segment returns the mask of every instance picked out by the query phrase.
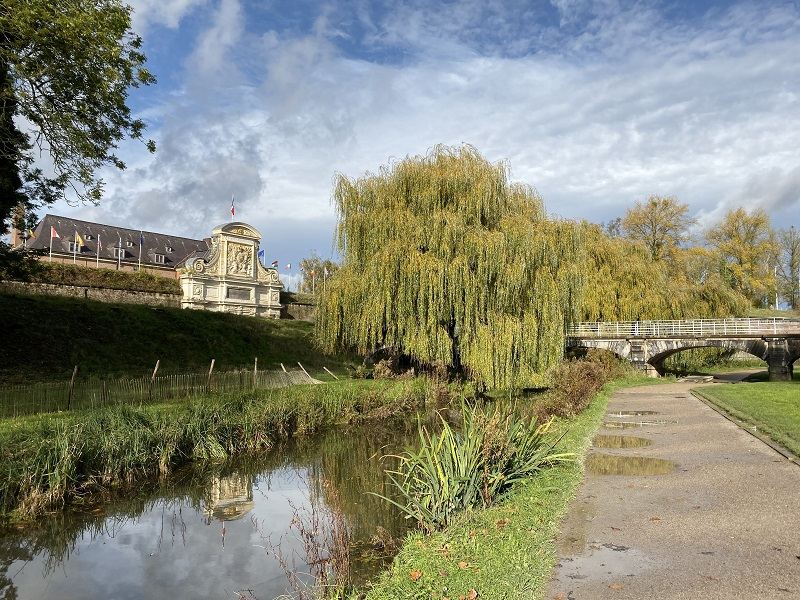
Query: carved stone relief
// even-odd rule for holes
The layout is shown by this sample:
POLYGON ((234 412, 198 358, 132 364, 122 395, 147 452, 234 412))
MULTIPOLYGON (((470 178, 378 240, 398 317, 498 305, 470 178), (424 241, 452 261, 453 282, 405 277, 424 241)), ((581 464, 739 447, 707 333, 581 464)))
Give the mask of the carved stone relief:
POLYGON ((252 246, 231 242, 229 241, 227 251, 227 273, 233 275, 244 275, 249 276, 252 272, 253 250, 252 246))

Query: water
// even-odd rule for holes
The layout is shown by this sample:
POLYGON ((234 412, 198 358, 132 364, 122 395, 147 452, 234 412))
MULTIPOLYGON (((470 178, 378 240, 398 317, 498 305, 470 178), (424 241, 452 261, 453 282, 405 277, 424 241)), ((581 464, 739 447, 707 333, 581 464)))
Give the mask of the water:
POLYGON ((384 567, 387 557, 376 552, 378 538, 386 539, 386 532, 402 537, 406 523, 391 505, 364 492, 368 490, 388 494, 382 455, 403 450, 416 439, 416 419, 389 430, 373 426, 362 430, 331 432, 316 439, 282 446, 265 457, 183 469, 164 481, 155 481, 84 503, 75 510, 58 512, 27 525, 0 529, 0 598, 77 600, 87 598, 130 599, 178 597, 204 599, 236 598, 236 591, 249 590, 260 600, 275 598, 288 592, 286 575, 267 548, 278 545, 289 563, 295 561, 299 570, 306 571, 303 549, 290 525, 298 517, 309 519, 314 505, 318 516, 333 507, 340 508, 352 530, 354 579, 363 583, 384 567))

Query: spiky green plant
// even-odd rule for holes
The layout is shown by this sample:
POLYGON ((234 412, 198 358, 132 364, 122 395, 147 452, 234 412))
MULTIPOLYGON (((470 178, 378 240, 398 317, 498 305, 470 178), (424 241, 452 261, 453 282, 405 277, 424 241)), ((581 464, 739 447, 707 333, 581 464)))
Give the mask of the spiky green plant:
POLYGON ((514 411, 496 408, 492 413, 462 405, 463 427, 457 431, 440 415, 441 432, 436 433, 419 423, 420 450, 392 456, 400 462, 398 468, 386 471, 398 494, 400 500, 376 494, 397 507, 424 529, 431 530, 446 527, 457 513, 471 509, 487 507, 502 498, 517 485, 531 479, 544 467, 572 458, 571 454, 557 452, 556 447, 560 438, 551 433, 552 420, 540 424, 519 416, 514 411))

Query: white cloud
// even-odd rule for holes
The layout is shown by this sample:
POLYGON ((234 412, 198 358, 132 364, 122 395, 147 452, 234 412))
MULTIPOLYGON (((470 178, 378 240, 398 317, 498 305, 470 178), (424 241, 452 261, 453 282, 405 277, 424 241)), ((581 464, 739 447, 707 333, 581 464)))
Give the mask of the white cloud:
MULTIPOLYGON (((302 248, 328 253, 335 216, 329 200, 334 173, 357 176, 408 154, 422 154, 436 144, 472 143, 491 161, 509 158, 514 177, 538 188, 551 213, 603 222, 623 214, 627 207, 653 193, 677 196, 699 215, 747 201, 781 214, 800 214, 798 162, 800 74, 800 20, 795 6, 777 3, 767 8, 746 3, 693 20, 665 21, 655 10, 636 3, 622 10, 613 2, 595 5, 589 17, 580 3, 559 1, 552 26, 539 23, 526 3, 513 4, 512 18, 500 22, 498 4, 459 3, 437 13, 422 4, 392 4, 390 12, 363 1, 349 12, 336 3, 309 17, 306 29, 249 21, 252 5, 220 0, 191 39, 181 88, 159 97, 161 104, 150 108, 158 128, 148 132, 160 145, 156 156, 133 153, 128 172, 107 175, 109 196, 100 208, 114 224, 122 218, 154 230, 202 237, 227 217, 231 193, 237 194, 237 215, 268 235, 279 234, 293 263, 309 253, 302 248), (352 45, 364 52, 345 52, 352 45), (500 30, 507 38, 489 35, 500 30)), ((180 18, 199 4, 186 2, 172 12, 182 34, 180 18)))

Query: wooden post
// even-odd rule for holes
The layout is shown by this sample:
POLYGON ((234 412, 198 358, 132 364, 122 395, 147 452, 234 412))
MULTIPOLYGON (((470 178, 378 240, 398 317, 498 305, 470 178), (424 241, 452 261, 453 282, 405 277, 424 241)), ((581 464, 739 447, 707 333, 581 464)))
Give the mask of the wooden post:
POLYGON ((68 412, 71 408, 71 401, 73 396, 74 384, 78 368, 77 364, 74 368, 69 388, 68 401, 66 409, 68 412))
POLYGON ((151 377, 149 388, 149 398, 152 403, 153 396, 153 392, 154 380, 156 376, 159 367, 160 361, 160 359, 157 359, 157 360, 153 373, 151 377))
POLYGON ((258 359, 256 356, 254 360, 253 382, 253 389, 256 389, 257 385, 257 369, 258 359))
POLYGON ((309 379, 311 379, 310 375, 307 372, 304 368, 301 363, 297 362, 299 363, 297 363, 309 379))
POLYGON ((287 372, 287 371, 284 365, 282 364, 284 363, 280 363, 281 369, 282 367, 283 372, 287 372))
POLYGON ((334 379, 338 381, 339 379, 337 376, 326 367, 323 366, 323 369, 332 376, 334 377, 334 379))
POLYGON ((211 393, 211 381, 213 369, 214 367, 215 359, 212 359, 208 375, 207 384, 207 393, 211 393))

